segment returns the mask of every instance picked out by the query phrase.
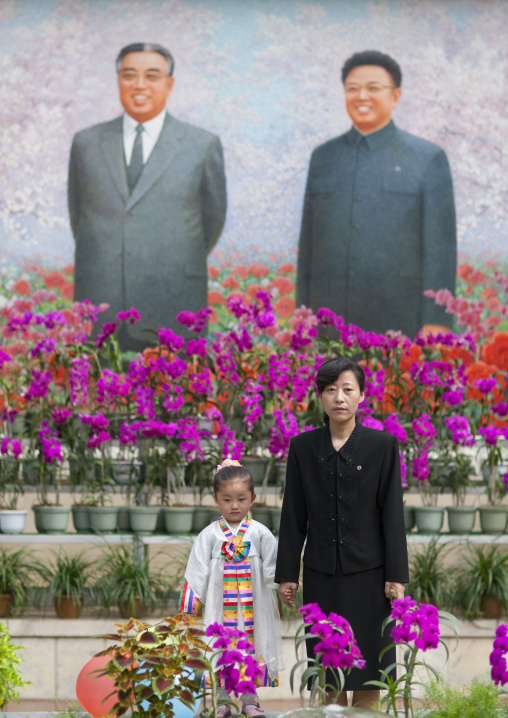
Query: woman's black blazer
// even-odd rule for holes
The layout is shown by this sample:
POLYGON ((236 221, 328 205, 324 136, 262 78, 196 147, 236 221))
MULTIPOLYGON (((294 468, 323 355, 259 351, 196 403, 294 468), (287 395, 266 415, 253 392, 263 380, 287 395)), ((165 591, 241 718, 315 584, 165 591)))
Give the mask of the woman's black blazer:
POLYGON ((343 574, 350 574, 384 566, 386 581, 405 583, 408 579, 407 545, 404 522, 399 450, 396 436, 365 427, 357 422, 354 431, 339 452, 346 462, 337 462, 337 453, 333 447, 328 426, 303 433, 292 439, 289 450, 277 556, 276 581, 298 582, 302 547, 306 541, 303 563, 314 570, 334 575, 339 557, 343 574))

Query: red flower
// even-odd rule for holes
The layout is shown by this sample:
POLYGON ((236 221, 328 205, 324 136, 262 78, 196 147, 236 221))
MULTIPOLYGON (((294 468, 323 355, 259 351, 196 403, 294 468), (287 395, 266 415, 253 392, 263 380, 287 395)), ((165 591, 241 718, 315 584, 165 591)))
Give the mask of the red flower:
POLYGON ((260 262, 254 262, 250 268, 250 274, 254 275, 258 279, 262 278, 263 276, 267 276, 269 273, 269 269, 264 263, 260 262))
POLYGON ((60 287, 61 294, 63 298, 71 300, 73 299, 73 292, 74 286, 72 282, 66 282, 65 284, 60 287))
POLYGON ((505 371, 508 371, 508 332, 499 332, 495 334, 492 342, 484 345, 483 348, 482 355, 485 362, 505 371))
POLYGON ((286 274, 294 273, 296 272, 296 268, 294 264, 287 262, 279 266, 279 272, 286 274))
POLYGON ((73 264, 69 264, 65 266, 62 271, 66 274, 71 275, 74 273, 74 266, 73 264))
POLYGON ((277 288, 280 294, 290 294, 295 290, 295 286, 292 280, 287 277, 278 276, 273 279, 270 285, 271 288, 277 288))
POLYGON ((458 265, 457 272, 457 276, 470 284, 476 285, 477 284, 483 284, 486 278, 485 274, 481 272, 476 270, 470 265, 466 263, 458 265))
POLYGON ((246 288, 246 292, 249 297, 253 300, 256 299, 257 293, 263 289, 259 283, 254 283, 249 285, 246 288))
POLYGON ((67 279, 62 273, 57 270, 52 270, 48 272, 44 278, 44 281, 48 289, 56 288, 60 288, 67 283, 67 279))
POLYGON ((217 279, 220 273, 220 269, 214 266, 209 265, 208 268, 208 274, 213 280, 217 279))
POLYGON ((294 298, 283 295, 273 303, 273 308, 276 314, 281 318, 287 318, 293 315, 295 308, 295 302, 294 298))
POLYGON ((208 293, 208 306, 219 305, 225 305, 225 300, 221 292, 217 290, 210 290, 208 293))
POLYGON ((23 279, 19 279, 13 286, 13 290, 19 294, 25 296, 31 295, 31 290, 32 292, 29 282, 23 279))
POLYGON ((476 380, 495 377, 501 386, 501 388, 495 388, 493 394, 496 402, 502 401, 506 384, 506 381, 497 367, 483 361, 479 361, 471 363, 466 372, 469 381, 467 391, 467 397, 479 401, 485 397, 475 385, 476 380))
POLYGON ((245 280, 249 276, 250 272, 248 267, 241 265, 239 265, 233 270, 236 274, 240 280, 245 280))
POLYGON ((227 277, 220 283, 222 287, 232 289, 238 289, 240 286, 236 279, 230 275, 227 277))

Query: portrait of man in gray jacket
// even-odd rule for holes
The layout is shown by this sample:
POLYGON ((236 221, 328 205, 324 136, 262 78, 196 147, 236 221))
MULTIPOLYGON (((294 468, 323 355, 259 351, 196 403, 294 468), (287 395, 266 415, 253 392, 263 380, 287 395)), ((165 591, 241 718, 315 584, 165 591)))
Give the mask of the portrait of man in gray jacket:
POLYGON ((342 73, 347 111, 354 125, 348 132, 316 148, 311 156, 305 195, 297 267, 297 304, 313 308, 328 307, 351 323, 367 331, 401 330, 412 338, 422 326, 430 324, 450 327, 452 317, 423 294, 424 290, 445 288, 455 292, 457 254, 455 206, 451 173, 445 152, 435 144, 398 129, 391 118, 401 96, 401 70, 395 59, 376 51, 365 51, 354 55, 343 65, 342 73))
POLYGON ((121 49, 117 59, 118 87, 124 115, 81 131, 74 136, 70 155, 68 185, 68 202, 71 226, 75 241, 75 276, 74 299, 89 299, 94 303, 107 302, 111 308, 100 317, 104 321, 112 321, 118 312, 136 307, 143 321, 122 327, 119 336, 121 349, 139 351, 151 339, 145 328, 169 327, 184 333, 183 327, 174 318, 182 310, 196 311, 207 306, 207 257, 217 242, 224 226, 226 210, 226 184, 221 140, 212 133, 175 119, 166 110, 167 100, 174 86, 173 59, 169 51, 160 45, 136 43, 121 49))

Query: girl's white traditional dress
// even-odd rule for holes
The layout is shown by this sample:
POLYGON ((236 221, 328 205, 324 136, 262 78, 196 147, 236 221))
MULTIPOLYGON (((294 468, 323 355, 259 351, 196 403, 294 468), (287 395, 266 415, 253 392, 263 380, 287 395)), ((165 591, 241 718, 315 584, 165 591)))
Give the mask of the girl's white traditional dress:
POLYGON ((255 647, 254 655, 265 672, 258 686, 278 686, 278 671, 283 668, 280 617, 274 591, 277 585, 274 581, 277 550, 277 542, 273 535, 263 524, 246 517, 235 533, 222 517, 205 528, 197 537, 190 554, 180 597, 180 611, 203 616, 206 626, 215 622, 230 627, 237 627, 247 633, 255 647))

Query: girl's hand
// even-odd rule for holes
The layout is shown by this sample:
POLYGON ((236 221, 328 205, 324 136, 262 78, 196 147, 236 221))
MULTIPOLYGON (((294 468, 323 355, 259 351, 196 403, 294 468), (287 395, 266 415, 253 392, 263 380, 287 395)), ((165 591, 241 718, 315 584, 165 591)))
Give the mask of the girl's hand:
POLYGON ((296 592, 298 587, 298 583, 286 582, 281 582, 278 587, 279 596, 282 603, 290 607, 295 605, 296 601, 296 592))
POLYGON ((398 599, 404 598, 405 587, 403 583, 389 582, 385 582, 385 593, 386 597, 392 601, 398 599))

